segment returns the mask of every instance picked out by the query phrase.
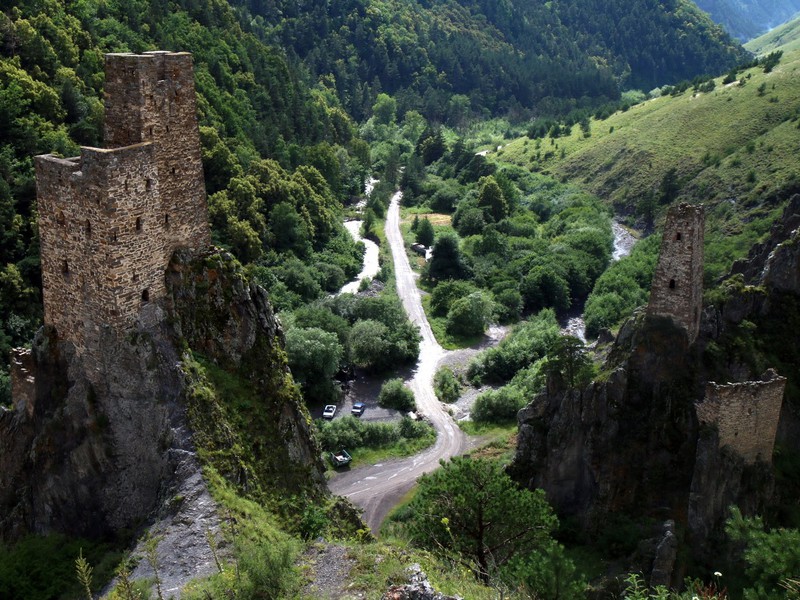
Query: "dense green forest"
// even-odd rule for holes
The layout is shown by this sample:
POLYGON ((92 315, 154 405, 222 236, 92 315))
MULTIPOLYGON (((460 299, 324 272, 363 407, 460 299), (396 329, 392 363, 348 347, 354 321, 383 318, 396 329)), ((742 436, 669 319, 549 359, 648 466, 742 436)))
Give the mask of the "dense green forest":
POLYGON ((646 87, 707 71, 718 72, 742 57, 744 52, 686 2, 589 4, 573 2, 536 3, 351 1, 338 3, 316 2, 185 0, 167 4, 153 0, 59 2, 55 0, 13 0, 0 11, 0 331, 0 389, 7 402, 7 349, 27 342, 41 321, 40 280, 32 156, 50 151, 75 156, 79 145, 102 144, 103 53, 167 48, 194 52, 205 172, 215 241, 232 249, 270 291, 279 310, 293 309, 336 289, 357 271, 361 250, 340 227, 342 204, 359 191, 368 173, 397 161, 400 153, 384 145, 371 157, 369 143, 377 142, 387 97, 413 146, 429 120, 461 127, 473 119, 504 112, 519 118, 535 113, 560 113, 617 101, 623 86, 646 87), (377 111, 361 140, 355 125, 377 111))
MULTIPOLYGON (((258 276, 275 284, 289 278, 288 303, 336 289, 360 269, 361 252, 341 225, 342 201, 359 192, 370 164, 368 147, 354 136, 354 125, 333 94, 322 85, 314 86, 281 51, 264 43, 259 29, 245 22, 226 1, 214 0, 167 5, 160 2, 104 2, 89 0, 65 5, 59 1, 14 2, 0 13, 0 285, 0 352, 5 366, 10 346, 26 344, 41 321, 41 310, 33 155, 49 152, 76 155, 79 145, 102 144, 103 53, 164 48, 187 49, 194 53, 205 172, 216 241, 232 248, 241 260, 254 264, 258 276)), ((6 368, 0 369, 4 399, 8 397, 6 368)))
POLYGON ((277 24, 271 35, 305 61, 311 71, 334 86, 344 106, 357 121, 365 118, 377 93, 385 92, 397 97, 401 113, 415 109, 431 119, 458 127, 470 115, 483 116, 505 112, 521 115, 568 111, 575 107, 618 98, 621 88, 650 88, 705 73, 718 73, 744 57, 742 49, 690 2, 678 0, 656 3, 652 2, 559 0, 552 2, 497 2, 486 0, 450 0, 401 2, 397 0, 354 0, 332 3, 317 0, 300 5, 294 2, 251 0, 245 5, 266 24, 277 24))

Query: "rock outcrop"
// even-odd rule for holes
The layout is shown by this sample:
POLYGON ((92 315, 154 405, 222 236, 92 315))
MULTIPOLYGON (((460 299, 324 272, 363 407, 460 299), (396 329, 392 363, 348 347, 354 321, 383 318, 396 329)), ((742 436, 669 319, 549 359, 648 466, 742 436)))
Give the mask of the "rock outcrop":
POLYGON ((695 441, 692 434, 695 422, 692 408, 693 386, 692 376, 693 364, 685 329, 675 326, 669 318, 651 317, 640 313, 620 331, 605 376, 583 389, 557 389, 552 386, 519 413, 519 433, 517 453, 510 470, 513 476, 527 486, 543 488, 551 502, 561 514, 576 517, 584 530, 596 531, 611 513, 666 516, 687 503, 695 441))
MULTIPOLYGON (((673 543, 691 546, 695 560, 708 559, 731 504, 738 504, 746 514, 762 510, 774 500, 775 482, 771 464, 772 440, 776 439, 775 416, 780 409, 785 381, 773 374, 761 382, 762 372, 769 366, 788 378, 788 389, 797 389, 800 332, 800 197, 795 195, 767 241, 753 249, 748 260, 737 263, 733 275, 713 296, 713 303, 704 308, 697 340, 691 345, 685 329, 668 318, 638 312, 623 326, 612 344, 599 377, 585 389, 566 389, 555 381, 518 414, 520 431, 516 456, 509 472, 525 486, 542 487, 561 516, 573 517, 584 530, 597 531, 616 514, 676 524, 668 534, 654 535, 648 557, 634 566, 652 574, 653 583, 680 583, 681 565, 673 565, 673 543), (712 409, 727 410, 726 406, 736 406, 736 415, 716 415, 712 409), (695 405, 707 398, 702 417, 702 423, 695 405), (748 410, 751 402, 767 402, 771 405, 748 410), (740 422, 752 417, 759 422, 740 422)), ((788 393, 783 405, 776 441, 798 449, 798 400, 788 393)))
MULTIPOLYGON (((122 336, 110 327, 100 327, 95 339, 87 340, 93 350, 79 355, 71 343, 59 340, 53 329, 43 328, 37 335, 30 352, 16 355, 14 395, 15 409, 0 412, 0 539, 11 540, 30 532, 59 532, 105 540, 160 519, 165 538, 169 522, 194 523, 199 537, 203 537, 207 526, 214 530, 212 503, 199 474, 201 462, 210 464, 244 492, 260 488, 319 496, 326 494, 321 462, 308 417, 287 367, 280 328, 263 290, 247 283, 233 257, 215 251, 193 262, 177 252, 167 277, 167 301, 146 305, 132 331, 122 336), (250 418, 225 407, 225 392, 214 388, 213 377, 204 379, 198 373, 200 360, 240 383, 253 403, 254 423, 263 429, 261 435, 245 439, 243 428, 250 418), (228 469, 208 458, 219 455, 229 457, 238 467, 228 469), (201 379, 204 387, 201 395, 196 387, 201 379)), ((177 563, 177 572, 188 567, 177 563)))
POLYGON ((430 583, 426 575, 421 569, 420 565, 415 564, 408 568, 409 578, 409 583, 401 586, 393 586, 383 595, 382 600, 461 600, 460 597, 452 596, 448 596, 436 591, 430 583))

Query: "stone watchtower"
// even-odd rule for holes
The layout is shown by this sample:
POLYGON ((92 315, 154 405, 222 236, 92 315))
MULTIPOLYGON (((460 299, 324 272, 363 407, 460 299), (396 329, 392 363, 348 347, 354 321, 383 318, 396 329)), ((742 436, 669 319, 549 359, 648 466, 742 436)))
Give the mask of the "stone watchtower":
POLYGON ((659 258, 653 279, 647 313, 653 315, 668 316, 688 331, 689 343, 693 343, 698 334, 702 309, 704 241, 704 222, 705 218, 703 206, 693 206, 685 203, 668 209, 659 258))
POLYGON ((106 323, 122 332, 132 326, 143 305, 166 296, 164 273, 174 250, 180 247, 201 250, 211 244, 197 120, 192 58, 189 53, 151 52, 143 54, 106 54, 105 117, 105 149, 82 147, 80 157, 65 159, 46 154, 35 159, 41 248, 45 324, 54 326, 60 339, 71 341, 82 351, 91 332, 106 323))

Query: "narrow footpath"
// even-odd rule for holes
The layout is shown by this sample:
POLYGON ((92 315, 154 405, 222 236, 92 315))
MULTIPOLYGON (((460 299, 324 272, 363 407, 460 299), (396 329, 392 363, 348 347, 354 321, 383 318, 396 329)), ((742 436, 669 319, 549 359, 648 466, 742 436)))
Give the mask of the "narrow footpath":
POLYGON ((438 467, 439 461, 463 453, 468 447, 467 438, 436 398, 433 388, 433 378, 438 364, 446 352, 435 339, 423 309, 414 273, 411 268, 405 249, 400 227, 400 216, 399 205, 402 194, 398 191, 391 199, 386 222, 386 235, 393 257, 397 291, 410 320, 419 327, 422 338, 419 358, 412 380, 405 382, 414 392, 419 412, 430 420, 437 432, 437 440, 434 446, 415 456, 403 459, 395 459, 374 465, 337 473, 328 485, 334 494, 346 497, 364 510, 364 519, 373 532, 377 532, 387 514, 411 488, 419 476, 438 467))

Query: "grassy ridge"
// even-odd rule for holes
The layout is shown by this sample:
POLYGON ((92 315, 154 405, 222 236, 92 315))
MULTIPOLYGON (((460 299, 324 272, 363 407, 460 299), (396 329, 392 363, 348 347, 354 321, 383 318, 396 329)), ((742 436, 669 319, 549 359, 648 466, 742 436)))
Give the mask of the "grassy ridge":
POLYGON ((785 52, 797 49, 800 49, 800 18, 796 18, 781 25, 759 37, 752 40, 745 44, 744 47, 751 52, 757 55, 761 55, 766 54, 780 48, 785 52))
POLYGON ((719 77, 712 92, 693 93, 691 89, 678 96, 667 96, 649 100, 601 121, 591 120, 589 138, 578 126, 566 137, 535 140, 520 138, 493 155, 499 160, 516 164, 575 183, 613 204, 617 212, 641 217, 649 211, 657 215, 668 201, 704 202, 709 209, 707 275, 713 277, 726 271, 732 260, 741 255, 767 231, 772 221, 780 214, 780 206, 792 191, 800 190, 800 163, 795 159, 800 145, 798 116, 800 112, 800 49, 786 52, 779 65, 770 74, 757 67, 740 72, 736 82, 724 85, 719 77), (662 183, 671 176, 675 191, 667 201, 663 196, 662 183))

